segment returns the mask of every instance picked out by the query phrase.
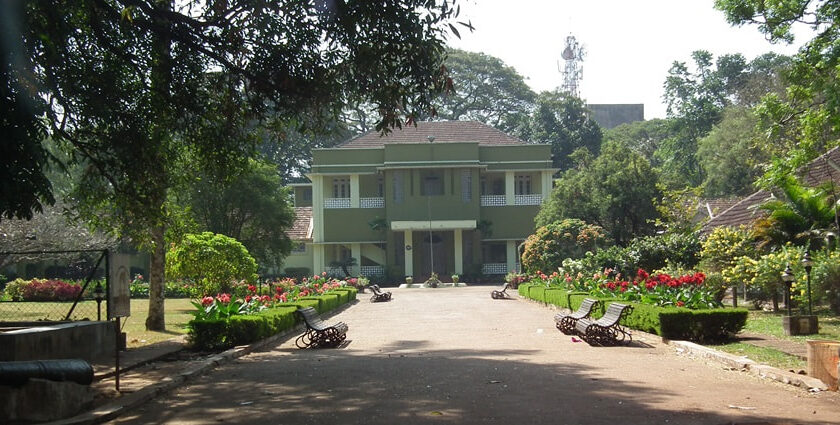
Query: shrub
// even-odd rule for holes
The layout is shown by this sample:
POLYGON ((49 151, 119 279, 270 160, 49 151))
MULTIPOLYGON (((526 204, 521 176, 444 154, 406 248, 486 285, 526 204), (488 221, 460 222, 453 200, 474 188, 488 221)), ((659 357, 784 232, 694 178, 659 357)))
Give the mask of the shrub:
POLYGON ((20 289, 20 296, 23 301, 73 301, 78 297, 82 290, 81 286, 55 279, 51 280, 42 280, 34 279, 24 283, 20 289))
POLYGON ((669 264, 680 264, 688 268, 693 267, 699 263, 701 245, 699 239, 693 234, 665 234, 654 236, 650 236, 633 239, 626 249, 637 256, 636 269, 653 270, 664 267, 669 264))
POLYGON ((693 311, 673 308, 660 311, 658 315, 661 329, 661 337, 669 339, 684 339, 701 342, 725 340, 740 331, 746 323, 748 313, 746 309, 718 309, 693 311))
POLYGON ((582 258, 586 252, 595 250, 600 246, 604 246, 608 241, 603 228, 596 225, 591 225, 579 219, 565 219, 538 228, 535 233, 527 238, 522 259, 522 267, 530 273, 555 271, 562 265, 562 261, 567 258, 582 258))
POLYGON ((815 304, 821 301, 827 301, 831 310, 840 315, 840 251, 819 251, 814 253, 813 257, 814 265, 812 271, 812 299, 815 304))
POLYGON ((734 265, 737 258, 745 256, 753 258, 756 256, 756 249, 750 231, 743 226, 738 228, 724 227, 718 227, 713 230, 701 244, 700 257, 702 264, 702 268, 706 270, 719 272, 734 265))
POLYGON ((243 280, 250 283, 255 283, 257 278, 256 272, 257 265, 254 259, 241 243, 230 237, 209 232, 205 232, 198 234, 187 234, 179 244, 174 246, 166 255, 166 265, 168 276, 177 279, 187 279, 197 282, 201 287, 201 295, 214 295, 218 293, 230 293, 234 281, 243 280))
POLYGON ((25 285, 28 282, 20 278, 19 278, 7 283, 5 289, 5 295, 9 300, 14 301, 23 301, 23 295, 22 290, 25 285))
POLYGON ((188 323, 190 341, 196 349, 214 350, 227 348, 237 345, 248 344, 292 328, 297 320, 295 314, 296 306, 284 306, 265 310, 255 315, 238 315, 232 316, 227 319, 195 319, 188 323))

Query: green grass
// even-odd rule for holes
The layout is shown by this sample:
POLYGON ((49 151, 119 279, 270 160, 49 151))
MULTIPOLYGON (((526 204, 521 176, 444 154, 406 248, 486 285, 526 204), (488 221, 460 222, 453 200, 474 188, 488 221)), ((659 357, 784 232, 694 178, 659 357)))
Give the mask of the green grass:
POLYGON ((811 335, 791 336, 785 336, 782 327, 782 317, 787 314, 784 312, 775 313, 762 311, 751 311, 746 324, 743 330, 749 332, 772 336, 776 338, 795 341, 805 344, 805 341, 811 339, 825 339, 836 340, 840 339, 840 317, 832 314, 827 310, 823 309, 814 312, 818 315, 819 325, 819 333, 811 335))
POLYGON ((732 354, 749 357, 748 358, 759 363, 766 364, 780 369, 798 371, 807 369, 807 362, 799 357, 793 356, 774 349, 750 345, 745 343, 736 342, 712 346, 714 348, 732 354))
MULTIPOLYGON (((189 299, 166 299, 165 304, 165 315, 166 331, 162 332, 145 331, 145 322, 148 310, 148 299, 131 299, 131 316, 120 320, 122 329, 127 335, 127 343, 129 347, 137 347, 169 339, 187 333, 186 324, 192 317, 191 313, 194 309, 189 299)), ((72 305, 72 302, 1 302, 0 307, 0 321, 28 321, 51 320, 63 320, 72 305)), ((74 320, 97 320, 97 311, 95 301, 82 301, 76 307, 71 317, 74 320)), ((102 316, 107 315, 104 302, 102 308, 102 316)))

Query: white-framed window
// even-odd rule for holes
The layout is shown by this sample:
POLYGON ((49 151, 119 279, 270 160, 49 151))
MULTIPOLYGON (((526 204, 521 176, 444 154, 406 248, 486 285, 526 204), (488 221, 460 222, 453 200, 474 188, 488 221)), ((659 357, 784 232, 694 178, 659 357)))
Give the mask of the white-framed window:
POLYGON ((515 195, 527 195, 532 194, 531 187, 531 175, 515 175, 515 195))
POLYGON ((393 195, 395 204, 399 204, 403 203, 405 197, 404 188, 404 172, 401 170, 394 170, 393 173, 393 195))
POLYGON ((462 170, 461 175, 461 185, 462 201, 466 203, 471 201, 472 197, 472 174, 471 170, 462 170))
POLYGON ((336 177, 332 179, 333 183, 333 198, 350 198, 350 189, 349 178, 343 177, 336 177))

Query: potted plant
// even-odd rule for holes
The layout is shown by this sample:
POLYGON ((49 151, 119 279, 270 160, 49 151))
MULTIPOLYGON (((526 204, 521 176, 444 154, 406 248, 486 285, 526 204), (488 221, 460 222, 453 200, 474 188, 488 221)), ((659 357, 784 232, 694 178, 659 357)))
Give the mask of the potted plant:
POLYGON ((406 284, 411 285, 413 282, 413 277, 411 276, 406 276, 405 279, 406 284))
POLYGON ((459 282, 459 278, 460 278, 458 274, 453 274, 451 277, 453 284, 457 284, 459 282))

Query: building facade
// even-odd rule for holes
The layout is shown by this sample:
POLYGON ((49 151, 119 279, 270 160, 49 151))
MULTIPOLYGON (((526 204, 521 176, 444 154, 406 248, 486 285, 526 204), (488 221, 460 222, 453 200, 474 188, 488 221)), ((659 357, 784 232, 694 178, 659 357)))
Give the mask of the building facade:
POLYGON ((410 276, 422 281, 435 271, 442 279, 453 275, 501 275, 518 269, 518 247, 534 230, 534 218, 541 204, 550 195, 553 173, 550 145, 529 144, 481 123, 466 121, 424 122, 380 136, 377 132, 366 133, 334 148, 314 150, 309 184, 294 185, 297 222, 289 236, 298 241, 297 249, 287 259, 285 268, 308 268, 311 274, 323 271, 343 275, 335 266, 350 257, 357 261, 351 273, 369 276, 385 276, 394 279, 410 276))

